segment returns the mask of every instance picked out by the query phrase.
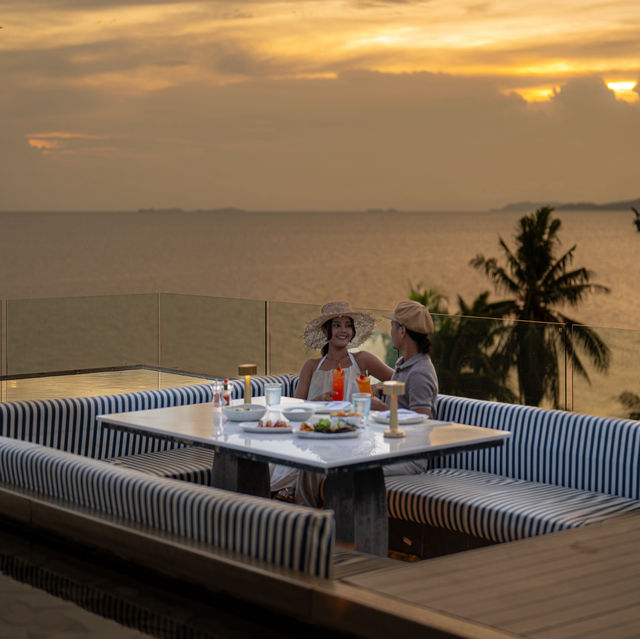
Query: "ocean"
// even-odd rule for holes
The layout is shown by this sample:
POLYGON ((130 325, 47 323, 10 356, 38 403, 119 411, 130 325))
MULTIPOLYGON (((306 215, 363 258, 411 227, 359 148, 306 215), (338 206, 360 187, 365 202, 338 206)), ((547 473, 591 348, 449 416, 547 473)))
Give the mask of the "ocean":
MULTIPOLYGON (((410 284, 435 289, 449 299, 449 311, 456 312, 458 294, 470 303, 481 291, 490 290, 493 301, 500 298, 487 278, 468 264, 477 253, 502 258, 498 236, 512 246, 516 223, 523 213, 489 211, 467 212, 149 212, 0 213, 0 299, 35 298, 164 292, 321 305, 330 300, 347 299, 356 307, 386 310, 408 296, 410 284)), ((586 267, 593 271, 593 281, 610 287, 611 293, 590 296, 579 308, 565 309, 570 317, 601 330, 602 335, 624 351, 609 376, 592 376, 595 384, 583 390, 577 410, 601 413, 603 400, 615 407, 614 396, 621 390, 640 391, 635 387, 635 331, 640 335, 640 298, 637 294, 639 234, 634 227, 632 211, 559 211, 554 214, 562 220, 560 252, 577 245, 573 267, 586 267)))
MULTIPOLYGON (((451 312, 457 308, 457 294, 469 302, 480 292, 491 289, 493 299, 499 299, 487 278, 468 264, 477 253, 500 258, 499 235, 511 246, 519 212, 334 212, 127 212, 123 213, 0 213, 0 298, 23 298, 161 292, 169 292, 314 304, 337 299, 348 299, 353 305, 367 308, 388 309, 409 293, 409 282, 437 290, 448 298, 451 312)), ((569 315, 592 326, 640 329, 640 299, 636 293, 640 267, 637 262, 640 234, 634 229, 632 211, 556 212, 561 221, 562 252, 577 244, 573 267, 584 266, 594 271, 593 281, 611 287, 610 295, 593 295, 569 315)))

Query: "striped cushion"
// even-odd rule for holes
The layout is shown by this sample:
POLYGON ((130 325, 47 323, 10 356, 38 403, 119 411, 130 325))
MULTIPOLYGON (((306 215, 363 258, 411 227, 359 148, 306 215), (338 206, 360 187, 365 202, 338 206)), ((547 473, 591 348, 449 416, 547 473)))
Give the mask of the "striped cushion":
POLYGON ((492 474, 456 469, 435 469, 424 474, 412 476, 391 476, 386 479, 389 514, 393 517, 465 533, 497 542, 503 542, 601 522, 612 516, 640 509, 639 501, 545 484, 517 480, 492 474))
POLYGON ((438 458, 435 464, 440 467, 451 467, 480 471, 526 481, 545 483, 632 499, 640 500, 640 422, 636 421, 583 415, 576 413, 440 395, 437 403, 438 419, 510 431, 514 434, 503 446, 438 458))
POLYGON ((133 455, 105 460, 109 463, 147 473, 156 476, 192 482, 205 485, 211 485, 212 471, 214 452, 208 449, 194 446, 189 446, 172 450, 160 451, 138 455, 133 455))
POLYGON ((280 566, 323 577, 330 576, 331 556, 335 535, 333 511, 322 511, 188 483, 153 477, 125 468, 17 440, 0 437, 0 481, 136 523, 236 552, 280 566))

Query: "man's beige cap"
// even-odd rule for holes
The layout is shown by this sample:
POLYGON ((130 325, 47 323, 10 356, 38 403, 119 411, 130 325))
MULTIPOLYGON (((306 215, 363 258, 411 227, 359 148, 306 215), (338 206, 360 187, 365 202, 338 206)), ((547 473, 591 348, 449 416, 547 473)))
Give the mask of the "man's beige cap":
POLYGON ((429 335, 434 333, 434 324, 429 312, 423 305, 416 301, 408 300, 404 300, 398 303, 394 311, 393 315, 383 316, 388 319, 393 320, 414 332, 429 335))

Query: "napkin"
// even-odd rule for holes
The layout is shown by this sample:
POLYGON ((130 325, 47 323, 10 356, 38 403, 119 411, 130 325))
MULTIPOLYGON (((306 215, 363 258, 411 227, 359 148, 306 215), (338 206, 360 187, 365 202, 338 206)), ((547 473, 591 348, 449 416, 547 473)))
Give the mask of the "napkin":
POLYGON ((319 406, 329 411, 334 411, 347 410, 351 405, 350 401, 330 401, 326 402, 311 402, 309 403, 317 408, 319 406))
MULTIPOLYGON (((405 423, 409 421, 415 421, 418 419, 422 419, 427 418, 427 415, 413 411, 412 410, 399 408, 398 411, 398 423, 405 423)), ((381 420, 390 421, 390 410, 378 412, 378 416, 381 420)))

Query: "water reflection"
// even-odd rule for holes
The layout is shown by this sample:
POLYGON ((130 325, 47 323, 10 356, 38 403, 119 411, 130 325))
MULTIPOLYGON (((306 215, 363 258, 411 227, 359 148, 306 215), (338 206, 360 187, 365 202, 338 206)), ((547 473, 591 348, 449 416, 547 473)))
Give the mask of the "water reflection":
POLYGON ((94 557, 86 558, 75 548, 66 550, 58 544, 54 547, 39 538, 30 538, 30 531, 15 529, 7 522, 0 519, 0 588, 2 604, 0 608, 0 635, 9 637, 72 636, 81 639, 112 636, 124 639, 154 636, 160 639, 246 639, 257 637, 268 639, 289 639, 300 636, 320 637, 319 629, 302 626, 286 618, 271 616, 253 608, 250 621, 243 604, 219 595, 213 596, 183 583, 178 584, 153 574, 121 570, 117 564, 94 557), (2 634, 7 623, 11 629, 11 634, 2 634))

